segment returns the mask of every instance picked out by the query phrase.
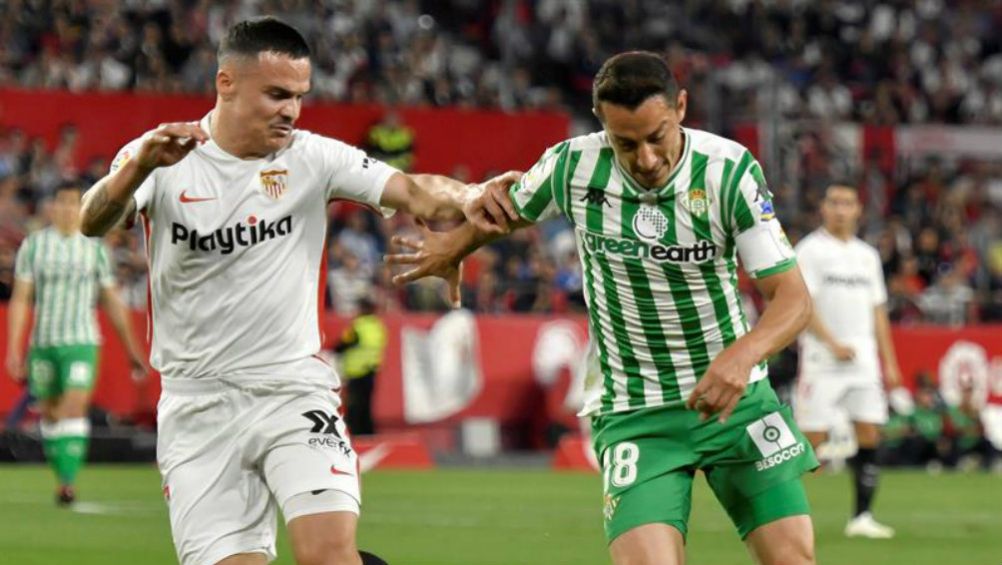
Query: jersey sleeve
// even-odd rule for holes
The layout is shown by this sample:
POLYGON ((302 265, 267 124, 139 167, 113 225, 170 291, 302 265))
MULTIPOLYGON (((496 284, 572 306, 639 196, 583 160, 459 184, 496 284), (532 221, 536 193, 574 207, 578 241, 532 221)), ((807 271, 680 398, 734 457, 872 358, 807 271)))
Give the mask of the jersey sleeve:
POLYGON ((760 166, 747 149, 724 186, 722 193, 722 214, 724 226, 735 240, 738 253, 745 270, 755 279, 787 271, 796 265, 795 253, 775 214, 772 194, 767 186, 760 166))
POLYGON ((18 250, 16 255, 14 275, 16 280, 27 282, 34 282, 34 277, 33 268, 35 249, 36 245, 35 238, 29 236, 24 241, 18 250))
MULTIPOLYGON (((136 211, 144 211, 149 207, 152 201, 155 184, 155 180, 156 170, 149 175, 133 194, 133 198, 136 203, 136 211)), ((137 138, 121 148, 111 163, 109 173, 114 173, 119 170, 122 166, 136 155, 142 142, 142 138, 137 138)))
POLYGON ((385 216, 392 215, 392 210, 381 208, 380 201, 387 182, 392 175, 399 171, 395 168, 369 156, 362 150, 337 140, 316 134, 311 134, 311 142, 315 144, 320 153, 319 159, 324 166, 326 178, 326 197, 328 201, 339 198, 358 202, 382 211, 385 216))
POLYGON ((542 221, 554 217, 560 213, 556 195, 565 190, 568 149, 569 144, 565 142, 547 150, 534 166, 527 171, 509 190, 509 195, 521 217, 532 222, 542 221))
POLYGON ((888 299, 882 264, 879 254, 875 250, 871 250, 872 266, 873 275, 871 278, 871 291, 872 303, 874 307, 879 306, 886 303, 888 299))
POLYGON ((103 288, 109 288, 114 287, 116 283, 114 273, 113 261, 110 252, 104 244, 98 244, 97 253, 97 263, 96 267, 98 284, 103 288))

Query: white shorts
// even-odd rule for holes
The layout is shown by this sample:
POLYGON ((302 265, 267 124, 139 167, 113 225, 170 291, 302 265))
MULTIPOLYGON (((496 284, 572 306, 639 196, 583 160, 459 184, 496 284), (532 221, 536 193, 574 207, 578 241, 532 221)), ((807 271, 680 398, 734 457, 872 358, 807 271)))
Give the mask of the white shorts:
POLYGON ((849 376, 843 373, 819 373, 801 374, 793 400, 793 405, 796 421, 801 430, 807 432, 828 432, 839 418, 839 411, 844 411, 852 422, 860 422, 881 425, 886 423, 888 418, 888 404, 885 390, 878 375, 856 376, 849 376))
MULTIPOLYGON (((231 554, 262 553, 274 560, 278 508, 287 509, 286 504, 297 495, 319 491, 338 491, 349 504, 333 508, 310 507, 311 511, 298 511, 300 515, 314 511, 350 510, 359 513, 360 495, 357 460, 338 410, 340 402, 336 393, 326 389, 280 392, 262 387, 243 389, 219 381, 199 382, 164 382, 164 391, 158 405, 158 435, 157 456, 178 559, 182 565, 213 565, 231 554)), ((300 496, 291 507, 304 508, 300 496)))

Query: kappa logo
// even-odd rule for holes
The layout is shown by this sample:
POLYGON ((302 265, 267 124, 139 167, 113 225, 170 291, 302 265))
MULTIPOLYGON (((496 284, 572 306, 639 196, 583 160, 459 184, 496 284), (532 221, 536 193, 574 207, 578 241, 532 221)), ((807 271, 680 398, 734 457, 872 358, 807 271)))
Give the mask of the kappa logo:
POLYGON ((585 195, 578 200, 585 202, 589 205, 606 206, 612 207, 605 194, 603 189, 599 188, 588 187, 585 195))
POLYGON ((756 469, 760 472, 802 455, 806 451, 803 443, 799 442, 779 412, 774 412, 746 426, 746 430, 749 435, 764 458, 756 463, 756 469))

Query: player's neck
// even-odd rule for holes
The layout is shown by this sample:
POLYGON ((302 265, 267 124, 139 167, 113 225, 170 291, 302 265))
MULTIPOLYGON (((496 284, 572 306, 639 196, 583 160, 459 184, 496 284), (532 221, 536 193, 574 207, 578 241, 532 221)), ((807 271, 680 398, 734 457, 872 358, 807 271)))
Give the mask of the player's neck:
POLYGON ((825 231, 826 231, 833 237, 843 242, 847 242, 851 240, 854 236, 854 230, 850 229, 841 230, 825 227, 825 231))
POLYGON ((269 155, 246 145, 254 140, 254 136, 241 133, 234 128, 226 128, 221 124, 228 123, 234 124, 234 120, 226 120, 221 118, 222 110, 217 106, 209 116, 209 133, 212 140, 217 146, 225 152, 240 159, 259 159, 269 155))
POLYGON ((79 226, 75 225, 67 225, 53 224, 53 226, 59 234, 61 236, 65 238, 71 237, 75 235, 79 232, 79 226))

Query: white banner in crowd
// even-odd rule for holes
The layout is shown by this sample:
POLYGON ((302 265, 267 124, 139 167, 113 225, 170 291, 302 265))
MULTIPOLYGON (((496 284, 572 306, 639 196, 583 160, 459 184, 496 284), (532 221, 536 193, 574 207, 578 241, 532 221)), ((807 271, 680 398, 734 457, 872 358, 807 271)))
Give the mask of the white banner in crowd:
POLYGON ((918 156, 932 154, 944 157, 960 157, 990 159, 1002 159, 1002 128, 956 127, 936 125, 927 126, 903 126, 895 129, 895 145, 897 153, 902 156, 918 156))
POLYGON ((540 326, 533 352, 533 368, 536 381, 545 388, 553 386, 562 370, 569 370, 574 379, 568 391, 564 403, 568 410, 576 413, 584 404, 583 392, 584 388, 578 368, 586 357, 587 351, 587 337, 578 325, 564 320, 557 320, 540 326))
POLYGON ((462 410, 479 394, 482 386, 482 378, 478 356, 478 333, 474 315, 469 310, 455 310, 438 319, 430 331, 407 327, 401 329, 401 352, 404 412, 406 423, 426 423, 444 419, 462 410))

